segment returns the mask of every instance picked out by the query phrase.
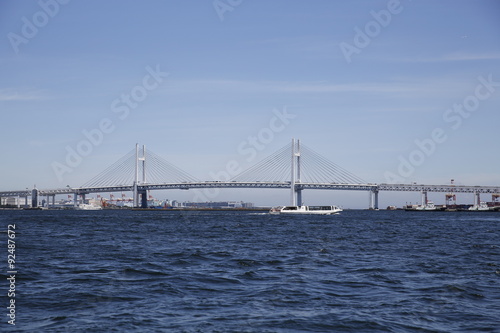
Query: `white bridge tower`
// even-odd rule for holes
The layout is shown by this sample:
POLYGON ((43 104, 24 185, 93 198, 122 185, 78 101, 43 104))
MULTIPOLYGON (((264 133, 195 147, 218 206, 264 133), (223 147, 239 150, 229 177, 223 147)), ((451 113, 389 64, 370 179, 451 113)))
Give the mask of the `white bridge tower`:
POLYGON ((147 206, 147 191, 139 191, 138 186, 146 183, 146 149, 144 144, 142 150, 142 156, 140 156, 139 145, 140 144, 136 144, 135 177, 133 188, 134 207, 138 207, 140 202, 142 207, 147 206), (140 169, 142 169, 142 180, 139 180, 140 169), (142 196, 142 200, 140 200, 140 196, 142 196))

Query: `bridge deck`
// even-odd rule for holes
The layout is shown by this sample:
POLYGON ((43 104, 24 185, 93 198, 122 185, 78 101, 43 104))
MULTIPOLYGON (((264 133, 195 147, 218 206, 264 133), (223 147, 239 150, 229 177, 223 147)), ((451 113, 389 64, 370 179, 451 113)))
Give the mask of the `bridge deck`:
MULTIPOLYGON (((370 191, 374 192, 381 191, 445 192, 464 193, 500 193, 500 186, 474 186, 452 185, 399 184, 349 184, 327 183, 296 183, 294 187, 298 190, 313 189, 336 190, 347 190, 370 191)), ((179 189, 183 190, 207 188, 259 188, 290 189, 290 182, 240 182, 232 181, 228 182, 216 181, 206 181, 204 182, 159 183, 155 184, 144 184, 138 185, 138 190, 156 190, 179 189)), ((37 190, 39 195, 83 194, 111 192, 133 191, 134 185, 118 185, 116 186, 70 188, 48 189, 37 190)), ((31 190, 20 190, 16 191, 6 191, 0 192, 0 197, 31 196, 31 190)))

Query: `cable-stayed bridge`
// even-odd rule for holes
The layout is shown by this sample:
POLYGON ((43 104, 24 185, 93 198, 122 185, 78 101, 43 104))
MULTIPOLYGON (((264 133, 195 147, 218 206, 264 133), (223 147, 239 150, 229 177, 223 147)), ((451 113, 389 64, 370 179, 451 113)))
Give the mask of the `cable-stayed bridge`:
POLYGON ((38 189, 0 192, 0 197, 25 197, 26 201, 31 197, 32 207, 38 207, 38 196, 46 196, 48 203, 51 196, 54 205, 56 195, 73 194, 75 206, 79 195, 85 201, 85 195, 93 193, 132 191, 134 200, 134 207, 147 207, 147 192, 153 190, 219 188, 289 189, 290 193, 290 205, 302 205, 302 192, 309 189, 365 191, 370 192, 370 208, 378 209, 378 196, 380 191, 413 191, 422 193, 424 203, 429 192, 474 193, 478 205, 480 193, 500 194, 500 186, 425 185, 419 184, 381 184, 369 183, 349 172, 298 141, 292 139, 292 142, 248 169, 231 178, 227 172, 227 179, 202 181, 190 175, 143 146, 140 150, 139 145, 79 188, 38 189))

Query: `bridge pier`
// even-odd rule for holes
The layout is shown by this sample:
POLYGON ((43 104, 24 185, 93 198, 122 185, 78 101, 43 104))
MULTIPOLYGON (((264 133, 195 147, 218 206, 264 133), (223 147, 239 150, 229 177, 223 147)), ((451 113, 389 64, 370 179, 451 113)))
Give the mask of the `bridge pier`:
POLYGON ((379 191, 375 189, 373 189, 369 192, 370 194, 370 202, 369 209, 376 210, 380 209, 379 208, 379 201, 378 197, 379 191))
POLYGON ((133 207, 138 208, 148 208, 148 197, 147 190, 143 190, 139 189, 137 185, 134 185, 133 198, 134 198, 133 207))
POLYGON ((141 197, 141 208, 148 208, 148 203, 147 190, 141 190, 139 193, 139 194, 141 197))
POLYGON ((296 194, 296 198, 297 206, 301 206, 303 205, 302 196, 302 189, 296 189, 295 194, 296 194))
POLYGON ((481 201, 480 200, 480 192, 477 192, 477 190, 474 194, 474 205, 479 206, 481 201))
POLYGON ((428 195, 427 191, 422 191, 421 194, 422 195, 421 200, 422 201, 421 204, 422 206, 426 206, 428 202, 428 195))
POLYGON ((51 207, 51 200, 50 200, 52 197, 52 208, 56 207, 55 206, 55 194, 47 194, 46 197, 46 207, 49 208, 51 207))
POLYGON ((301 156, 300 151, 300 140, 295 141, 295 139, 292 139, 292 143, 291 150, 292 154, 291 159, 291 179, 290 183, 291 193, 291 206, 302 206, 302 189, 298 188, 297 184, 300 183, 301 172, 300 157, 301 156))
POLYGON ((139 199, 138 201, 139 196, 137 186, 137 182, 134 182, 133 189, 133 206, 134 208, 138 207, 138 205, 139 199))
POLYGON ((141 208, 147 208, 147 190, 139 190, 138 185, 146 183, 146 149, 144 144, 142 150, 142 156, 140 156, 139 147, 136 143, 135 156, 135 180, 133 186, 134 207, 139 207, 139 202, 141 208), (142 181, 139 178, 139 172, 142 167, 142 181), (140 164, 142 161, 142 166, 140 164))

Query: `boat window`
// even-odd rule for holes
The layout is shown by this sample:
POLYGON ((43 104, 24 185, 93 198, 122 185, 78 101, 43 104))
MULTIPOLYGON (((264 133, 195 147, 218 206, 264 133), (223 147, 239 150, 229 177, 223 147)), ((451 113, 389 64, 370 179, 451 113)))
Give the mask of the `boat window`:
POLYGON ((333 209, 332 206, 312 206, 308 208, 311 210, 331 210, 333 209))
POLYGON ((330 210, 332 209, 331 206, 311 206, 310 205, 309 210, 319 210, 321 211, 330 210))

